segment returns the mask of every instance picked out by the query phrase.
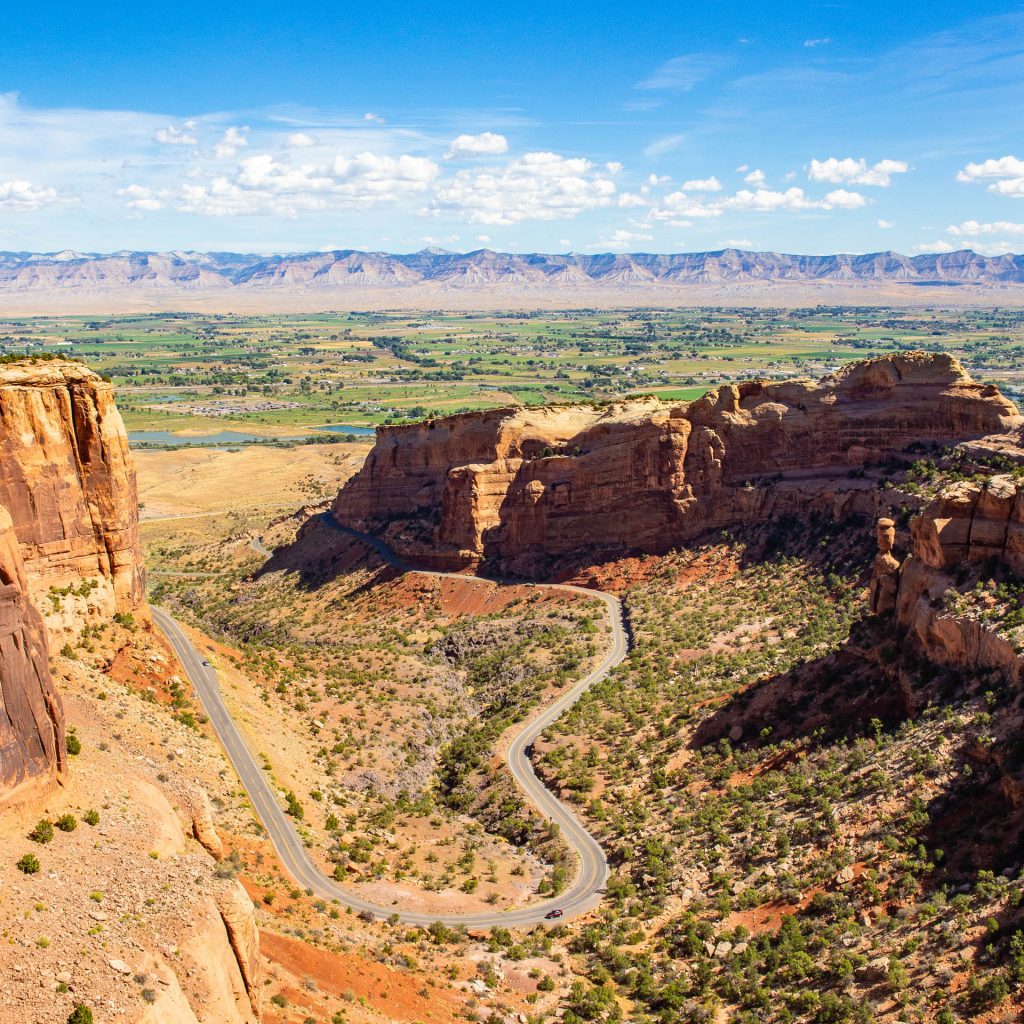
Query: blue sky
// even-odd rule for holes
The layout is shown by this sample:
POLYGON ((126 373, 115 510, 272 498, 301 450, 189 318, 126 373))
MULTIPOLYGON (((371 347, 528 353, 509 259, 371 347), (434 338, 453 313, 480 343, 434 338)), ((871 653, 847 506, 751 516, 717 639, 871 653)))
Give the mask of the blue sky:
POLYGON ((1024 5, 991 3, 981 18, 961 2, 753 3, 714 5, 591 3, 291 5, 278 3, 38 5, 5 25, 0 44, 0 249, 113 251, 119 248, 284 251, 347 247, 407 251, 433 244, 464 251, 486 246, 513 251, 690 251, 728 246, 800 252, 929 251, 969 247, 989 253, 1024 250, 1024 5))

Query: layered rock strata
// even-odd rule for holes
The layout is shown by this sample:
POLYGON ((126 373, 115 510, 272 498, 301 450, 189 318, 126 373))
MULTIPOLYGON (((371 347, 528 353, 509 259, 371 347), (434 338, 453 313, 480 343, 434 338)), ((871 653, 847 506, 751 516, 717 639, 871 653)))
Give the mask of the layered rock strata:
POLYGON ((945 444, 1009 430, 1021 422, 1015 407, 994 388, 974 382, 952 356, 905 353, 853 364, 817 382, 804 379, 776 383, 756 381, 720 387, 693 403, 677 405, 646 399, 610 405, 486 411, 381 430, 364 467, 341 491, 331 511, 338 523, 383 535, 402 556, 439 566, 462 567, 485 561, 502 572, 529 574, 545 573, 559 559, 608 557, 631 551, 658 553, 712 530, 816 508, 835 514, 873 510, 870 482, 860 479, 863 469, 921 445, 945 444))
POLYGON ((84 367, 61 360, 0 366, 0 504, 8 510, 22 553, 31 598, 41 610, 48 611, 45 596, 51 588, 79 588, 84 581, 96 581, 88 603, 102 615, 140 610, 145 604, 141 551, 139 544, 135 472, 123 423, 114 403, 112 385, 84 367))

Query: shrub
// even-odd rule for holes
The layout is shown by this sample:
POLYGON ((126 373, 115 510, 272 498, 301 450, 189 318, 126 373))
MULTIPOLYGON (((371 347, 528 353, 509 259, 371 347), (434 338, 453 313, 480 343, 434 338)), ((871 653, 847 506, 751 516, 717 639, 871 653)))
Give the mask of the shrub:
POLYGON ((44 844, 50 842, 53 838, 54 833, 53 826, 47 819, 41 819, 32 830, 29 834, 29 838, 37 843, 44 844))
POLYGON ((30 853, 21 857, 16 864, 19 870, 26 874, 32 874, 37 873, 40 869, 40 863, 37 857, 30 853))
POLYGON ((74 831, 77 826, 77 820, 72 814, 66 813, 58 818, 54 824, 57 828, 66 833, 74 831))
POLYGON ((83 820, 91 826, 97 826, 100 820, 100 816, 98 812, 92 808, 83 813, 83 820))
POLYGON ((93 1024, 93 1015, 91 1009, 84 1004, 78 1003, 74 1008, 68 1018, 68 1024, 93 1024))
POLYGON ((66 742, 67 753, 71 756, 77 756, 82 751, 81 742, 76 733, 73 727, 67 731, 66 742))

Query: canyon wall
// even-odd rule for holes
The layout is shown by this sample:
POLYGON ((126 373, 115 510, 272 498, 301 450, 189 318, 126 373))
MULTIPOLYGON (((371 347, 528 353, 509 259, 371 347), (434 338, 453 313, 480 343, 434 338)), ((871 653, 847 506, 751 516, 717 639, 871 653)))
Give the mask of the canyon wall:
POLYGON ((904 353, 853 364, 817 382, 804 379, 775 383, 758 381, 722 386, 695 402, 675 405, 645 398, 602 407, 583 406, 489 411, 382 429, 364 467, 340 492, 332 511, 340 524, 382 535, 402 556, 444 568, 486 564, 506 573, 533 575, 549 571, 560 559, 600 559, 632 551, 658 553, 712 530, 816 508, 835 514, 872 510, 873 481, 862 479, 862 470, 919 444, 945 444, 1007 431, 1021 422, 1014 406, 993 387, 975 383, 951 356, 904 353))
POLYGON ((54 631, 79 627, 91 615, 109 618, 114 612, 138 612, 145 607, 143 571, 139 542, 135 473, 122 420, 114 403, 112 386, 81 365, 58 360, 0 365, 0 504, 8 510, 22 552, 30 597, 54 631), (84 581, 92 590, 80 600, 65 602, 63 621, 48 596, 51 588, 81 588, 84 581))
POLYGON ((896 585, 880 585, 878 564, 872 590, 892 592, 893 601, 883 603, 878 612, 895 614, 896 621, 930 663, 978 671, 994 670, 1014 684, 1022 681, 1022 656, 1013 640, 983 619, 984 603, 966 602, 960 612, 948 597, 978 576, 989 577, 1001 573, 1024 579, 1024 486, 1005 474, 983 482, 965 481, 949 486, 911 521, 911 550, 898 569, 889 569, 888 576, 896 585))
POLYGON ((85 623, 120 612, 145 612, 141 553, 138 540, 135 477, 123 424, 113 402, 111 386, 81 366, 58 360, 8 364, 0 367, 0 806, 15 804, 60 780, 67 766, 62 705, 49 671, 48 645, 78 632, 85 623))

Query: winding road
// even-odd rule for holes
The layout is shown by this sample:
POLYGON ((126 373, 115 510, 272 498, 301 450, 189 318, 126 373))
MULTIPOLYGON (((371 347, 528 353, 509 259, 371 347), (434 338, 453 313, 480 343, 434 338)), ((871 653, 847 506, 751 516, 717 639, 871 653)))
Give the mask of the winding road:
MULTIPOLYGON (((611 647, 600 664, 539 714, 529 720, 510 742, 505 761, 528 801, 546 818, 558 825, 565 840, 577 855, 577 871, 572 884, 559 898, 514 909, 458 915, 404 911, 398 904, 389 906, 371 902, 324 875, 311 858, 290 819, 285 815, 277 796, 239 732, 221 697, 216 670, 204 659, 175 620, 163 609, 153 607, 154 619, 173 646, 197 692, 207 715, 288 873, 301 886, 322 897, 380 919, 395 915, 405 924, 426 926, 438 920, 446 925, 483 929, 540 924, 551 910, 558 907, 567 918, 587 911, 599 904, 608 873, 607 860, 598 842, 588 833, 571 809, 561 802, 535 774, 530 758, 533 743, 541 733, 627 656, 629 644, 619 599, 601 591, 563 584, 533 584, 602 600, 606 608, 611 632, 611 647)), ((391 566, 403 572, 465 580, 464 574, 417 569, 401 560, 379 539, 338 525, 325 513, 323 523, 372 547, 391 566)), ((488 580, 498 585, 522 581, 488 580)))

